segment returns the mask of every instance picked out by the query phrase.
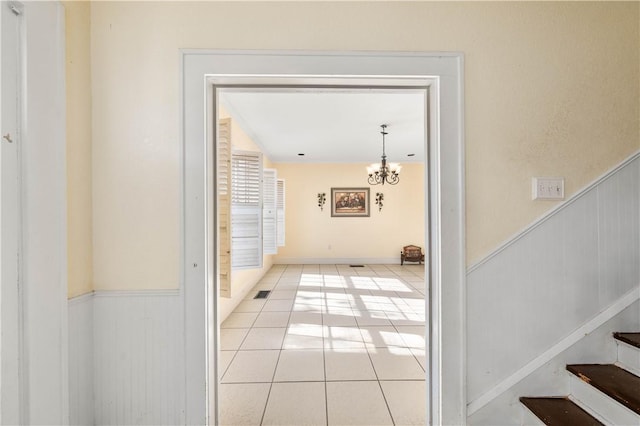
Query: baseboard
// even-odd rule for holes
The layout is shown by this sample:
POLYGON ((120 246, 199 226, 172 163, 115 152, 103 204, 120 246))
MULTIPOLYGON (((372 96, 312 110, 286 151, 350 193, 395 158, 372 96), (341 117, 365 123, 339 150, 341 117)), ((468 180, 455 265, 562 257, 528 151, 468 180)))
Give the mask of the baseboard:
POLYGON ((468 404, 467 409, 467 415, 470 416, 489 403, 493 400, 567 349, 620 313, 635 302, 640 299, 640 283, 639 286, 630 291, 597 315, 531 361, 499 383, 468 404))
MULTIPOLYGON (((279 257, 274 259, 274 264, 311 264, 309 265, 318 264, 342 264, 346 265, 355 264, 400 264, 400 256, 392 258, 293 258, 279 257)), ((417 264, 412 262, 410 264, 417 264)))

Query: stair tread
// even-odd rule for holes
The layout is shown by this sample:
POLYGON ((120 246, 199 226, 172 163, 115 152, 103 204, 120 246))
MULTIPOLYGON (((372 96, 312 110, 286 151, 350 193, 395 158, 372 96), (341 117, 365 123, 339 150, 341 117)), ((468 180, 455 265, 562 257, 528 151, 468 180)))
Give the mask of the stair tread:
POLYGON ((521 397, 520 401, 548 426, 572 426, 576 425, 593 426, 598 426, 603 424, 566 397, 521 397))
POLYGON ((615 332, 613 334, 615 339, 619 340, 635 347, 640 348, 640 333, 636 332, 615 332))
POLYGON ((588 383, 636 413, 640 415, 640 377, 637 376, 613 364, 576 364, 574 365, 567 365, 567 370, 571 372, 587 383, 588 383))

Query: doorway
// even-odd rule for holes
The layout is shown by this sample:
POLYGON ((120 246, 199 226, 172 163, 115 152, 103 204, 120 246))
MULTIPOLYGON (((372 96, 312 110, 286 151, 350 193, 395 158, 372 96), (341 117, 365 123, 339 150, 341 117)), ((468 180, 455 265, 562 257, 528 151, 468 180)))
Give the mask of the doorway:
MULTIPOLYGON (((224 113, 222 139, 215 150, 226 158, 230 136, 235 148, 262 151, 264 161, 286 184, 287 245, 277 248, 279 263, 270 268, 273 258, 265 257, 263 270, 255 269, 257 282, 247 279, 247 271, 235 271, 231 291, 218 292, 219 329, 218 360, 218 403, 220 424, 393 424, 425 424, 425 264, 400 265, 399 251, 409 240, 424 247, 424 224, 428 222, 424 206, 424 169, 425 125, 427 90, 423 88, 389 89, 369 86, 365 87, 282 88, 272 87, 217 87, 218 111, 224 113), (380 123, 386 123, 388 161, 401 161, 400 185, 368 186, 365 165, 380 161, 380 123), (334 217, 333 194, 328 187, 363 186, 366 217, 334 217), (315 204, 315 190, 326 191, 328 201, 322 212, 315 204), (385 198, 377 206, 370 196, 384 192, 385 198), (259 292, 271 292, 263 299, 253 299, 259 292), (228 317, 228 305, 237 306, 228 317), (236 123, 229 132, 230 120, 236 123)), ((221 179, 217 202, 220 220, 224 216, 228 180, 225 166, 215 174, 221 179)), ((220 247, 229 247, 223 240, 228 224, 218 224, 220 247)), ((218 265, 229 265, 219 257, 229 257, 226 249, 218 252, 218 265)), ((222 270, 219 285, 228 275, 222 270)))
POLYGON ((216 416, 216 380, 217 376, 215 354, 218 337, 212 324, 216 324, 215 295, 215 203, 210 198, 214 159, 212 130, 207 111, 214 111, 213 94, 217 87, 282 84, 310 86, 343 84, 350 85, 395 87, 422 87, 430 89, 428 124, 429 131, 427 195, 430 220, 426 227, 430 265, 427 282, 430 304, 426 306, 428 335, 427 391, 426 402, 429 424, 460 423, 465 416, 464 387, 464 297, 463 284, 464 280, 462 130, 462 57, 456 54, 321 53, 185 51, 183 55, 183 68, 185 196, 185 259, 184 263, 186 386, 186 419, 188 423, 205 422, 213 423, 216 416), (200 391, 202 376, 209 378, 205 393, 200 391), (443 281, 447 281, 447 292, 441 291, 443 281))

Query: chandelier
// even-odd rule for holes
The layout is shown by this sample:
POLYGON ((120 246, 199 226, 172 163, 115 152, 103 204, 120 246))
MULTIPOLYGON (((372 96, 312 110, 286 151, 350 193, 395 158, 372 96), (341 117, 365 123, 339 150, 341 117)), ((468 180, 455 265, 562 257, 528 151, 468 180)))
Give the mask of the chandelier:
POLYGON ((367 167, 368 177, 368 182, 370 185, 385 184, 385 182, 391 185, 396 185, 399 181, 399 174, 401 167, 398 163, 391 163, 387 164, 385 150, 385 136, 389 133, 385 131, 387 127, 386 123, 381 125, 382 143, 383 148, 382 153, 382 159, 380 164, 375 163, 367 167))

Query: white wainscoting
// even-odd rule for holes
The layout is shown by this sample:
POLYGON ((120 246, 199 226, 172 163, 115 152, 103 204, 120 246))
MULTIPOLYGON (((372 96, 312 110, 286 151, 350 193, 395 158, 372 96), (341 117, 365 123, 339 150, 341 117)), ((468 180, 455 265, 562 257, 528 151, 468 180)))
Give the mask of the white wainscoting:
POLYGON ((184 424, 184 324, 183 299, 178 290, 172 291, 102 292, 96 292, 94 299, 94 360, 95 404, 94 408, 95 424, 102 425, 112 424, 129 425, 151 424, 156 425, 173 425, 184 424))
POLYGON ((69 422, 73 425, 94 425, 94 349, 93 292, 68 300, 69 342, 69 422))
POLYGON ((171 425, 184 424, 184 373, 183 300, 178 290, 172 291, 136 291, 98 292, 71 299, 68 303, 69 333, 69 354, 70 424, 85 425, 171 425))
POLYGON ((630 303, 640 282, 640 160, 637 153, 618 168, 572 198, 489 257, 469 270, 467 278, 467 364, 469 415, 500 395, 500 385, 608 308, 630 303))

